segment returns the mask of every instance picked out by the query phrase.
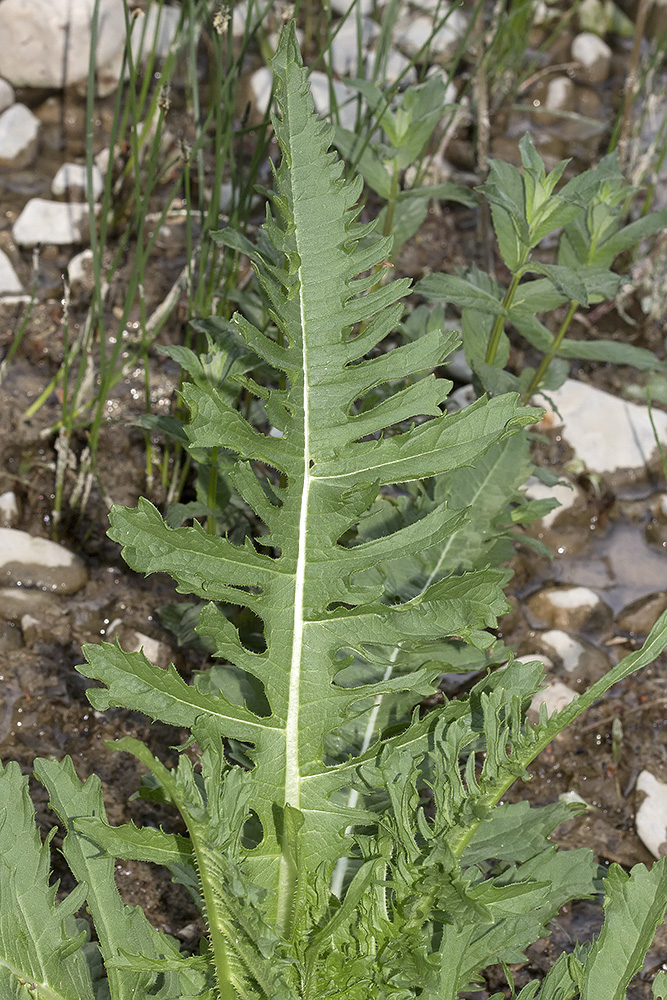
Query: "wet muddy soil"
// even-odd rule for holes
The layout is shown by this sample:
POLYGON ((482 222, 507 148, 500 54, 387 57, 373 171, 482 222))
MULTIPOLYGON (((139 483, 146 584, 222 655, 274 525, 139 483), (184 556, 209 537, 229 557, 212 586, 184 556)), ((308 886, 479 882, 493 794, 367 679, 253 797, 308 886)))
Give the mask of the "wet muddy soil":
MULTIPOLYGON (((160 622, 159 610, 179 598, 167 577, 141 578, 124 567, 116 545, 104 536, 109 503, 134 504, 142 493, 162 505, 166 495, 157 475, 147 484, 144 433, 131 422, 144 411, 142 370, 130 366, 107 400, 94 481, 84 510, 71 503, 86 445, 85 427, 71 439, 72 458, 65 474, 65 503, 57 533, 62 543, 82 556, 88 569, 88 584, 71 597, 23 590, 21 605, 4 589, 0 595, 0 759, 17 760, 28 774, 35 755, 71 756, 82 779, 96 773, 101 778, 110 821, 160 822, 167 830, 178 829, 176 817, 153 804, 130 799, 141 777, 134 759, 109 751, 104 742, 126 734, 139 737, 168 764, 187 735, 123 710, 95 713, 84 696, 87 683, 74 669, 83 643, 119 637, 125 645, 155 642, 154 653, 165 663, 172 659, 186 678, 206 665, 206 654, 190 647, 180 647, 160 622)), ((579 723, 556 740, 534 764, 528 784, 518 783, 509 795, 543 805, 564 792, 577 792, 592 809, 560 830, 556 839, 563 847, 590 846, 601 864, 649 862, 653 859, 636 834, 637 776, 643 768, 667 782, 667 659, 663 656, 650 668, 620 684, 579 723)), ((667 590, 666 547, 654 520, 655 498, 666 486, 655 478, 631 494, 611 489, 589 493, 586 517, 545 535, 556 554, 552 562, 520 548, 515 559, 514 611, 501 625, 503 638, 521 654, 539 653, 539 629, 524 609, 526 600, 545 583, 572 583, 592 588, 611 608, 608 627, 598 634, 578 636, 598 651, 588 672, 569 682, 585 685, 642 642, 642 623, 631 629, 623 611, 667 590)), ((37 261, 37 297, 19 348, 0 385, 0 493, 14 492, 19 512, 15 527, 46 538, 52 535, 57 434, 52 430, 62 411, 57 389, 30 421, 24 412, 56 372, 64 351, 62 272, 74 251, 50 248, 37 261)), ((21 95, 49 124, 40 159, 32 170, 0 178, 0 246, 9 251, 26 286, 31 285, 32 256, 13 247, 9 228, 28 198, 44 193, 60 161, 81 154, 85 107, 76 94, 21 95)), ((434 206, 418 235, 401 251, 396 270, 417 278, 428 272, 487 262, 476 214, 471 210, 434 206)), ((126 902, 140 904, 155 925, 196 947, 197 915, 185 892, 146 864, 117 864, 117 880, 126 902)), ((571 906, 554 926, 552 936, 529 950, 529 965, 516 972, 517 985, 547 969, 560 951, 599 928, 601 907, 594 901, 571 906)), ((162 267, 152 269, 146 295, 149 310, 160 303, 186 260, 183 234, 176 220, 166 234, 162 267)), ((179 369, 152 348, 149 355, 152 411, 169 413, 179 381, 179 369)), ((664 324, 641 316, 638 326, 628 327, 618 310, 604 316, 615 334, 664 353, 664 324)), ((556 136, 557 155, 574 155, 588 166, 609 136, 604 129, 585 137, 556 136)), ((527 115, 522 110, 497 119, 493 148, 510 156, 527 115)), ((25 305, 0 302, 0 351, 7 352, 25 314, 25 305)), ((588 365, 571 373, 607 390, 618 390, 625 378, 618 370, 588 365)), ((555 435, 535 453, 539 461, 559 471, 567 459, 555 435)), ((164 343, 182 343, 189 317, 177 309, 158 339, 164 343)), ((667 938, 662 931, 646 962, 645 977, 651 977, 667 956, 667 938)), ((462 170, 474 164, 470 131, 463 130, 454 147, 462 170)), ((45 830, 54 824, 42 789, 36 782, 33 789, 39 822, 45 830)), ((100 105, 96 143, 102 148, 109 125, 108 106, 100 105)), ((85 319, 85 304, 72 303, 69 321, 74 336, 85 319)), ((650 987, 640 978, 629 995, 634 1000, 650 997, 650 987)), ((519 342, 513 347, 516 366, 531 360, 519 342)), ((599 94, 601 110, 615 99, 612 86, 599 94)), ((58 874, 67 890, 69 875, 54 851, 58 874)), ((501 972, 488 980, 489 991, 503 987, 501 972)), ((545 149, 554 127, 539 133, 545 149)), ((110 323, 114 321, 114 297, 110 296, 110 323)), ((541 127, 535 118, 527 123, 537 133, 541 127)), ((157 456, 164 443, 155 438, 157 456)))

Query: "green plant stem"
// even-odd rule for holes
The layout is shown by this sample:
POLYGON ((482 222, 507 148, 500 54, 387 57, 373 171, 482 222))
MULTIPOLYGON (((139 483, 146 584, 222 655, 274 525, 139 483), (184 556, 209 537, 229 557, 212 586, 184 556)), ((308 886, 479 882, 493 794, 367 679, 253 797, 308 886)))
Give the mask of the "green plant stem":
POLYGON ((488 364, 493 365, 495 360, 504 326, 507 311, 509 310, 523 273, 522 267, 513 275, 511 283, 505 294, 502 305, 503 313, 497 316, 492 331, 487 350, 485 359, 488 364))
POLYGON ((573 299, 570 303, 567 313, 549 350, 544 356, 528 387, 523 396, 524 403, 526 402, 538 388, 551 363, 555 358, 576 311, 580 303, 573 299))

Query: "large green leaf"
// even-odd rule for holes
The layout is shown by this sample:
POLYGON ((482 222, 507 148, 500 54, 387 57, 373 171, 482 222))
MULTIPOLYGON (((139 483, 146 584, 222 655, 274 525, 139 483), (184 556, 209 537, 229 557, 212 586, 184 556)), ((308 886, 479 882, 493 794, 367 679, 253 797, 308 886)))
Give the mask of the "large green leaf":
POLYGON ((379 562, 443 542, 461 519, 444 508, 387 537, 351 547, 341 541, 376 497, 378 484, 408 482, 473 464, 492 446, 536 419, 538 411, 520 407, 517 395, 480 400, 466 412, 449 416, 440 409, 451 383, 430 378, 405 386, 405 377, 436 367, 457 343, 451 335, 438 332, 371 361, 362 358, 387 333, 399 315, 391 307, 407 290, 406 280, 377 287, 374 277, 355 278, 386 258, 387 241, 358 246, 367 229, 355 224, 360 183, 343 184, 340 163, 328 152, 332 130, 316 118, 292 29, 287 29, 274 60, 279 114, 274 123, 282 154, 273 201, 276 215, 264 227, 285 264, 257 263, 260 280, 272 306, 281 344, 239 317, 234 318, 249 347, 283 373, 284 387, 256 387, 266 404, 266 425, 256 429, 211 386, 186 386, 183 393, 193 415, 187 432, 194 447, 223 447, 238 456, 237 488, 267 525, 262 551, 208 536, 199 527, 168 529, 154 508, 143 500, 135 511, 113 509, 111 536, 121 543, 129 565, 143 572, 169 571, 189 593, 249 606, 263 620, 266 651, 254 654, 243 647, 233 625, 212 607, 204 617, 204 629, 216 638, 219 654, 262 682, 271 714, 261 717, 221 696, 204 698, 171 673, 159 675, 141 655, 87 648, 84 672, 107 686, 91 695, 97 705, 128 704, 179 724, 192 725, 198 712, 222 735, 245 741, 254 766, 248 777, 251 806, 261 823, 262 839, 243 864, 250 877, 269 890, 269 914, 290 926, 295 897, 295 870, 284 850, 281 831, 288 806, 304 816, 298 834, 300 863, 311 875, 322 866, 325 877, 346 849, 345 833, 356 811, 332 800, 332 793, 350 781, 346 770, 328 770, 322 761, 325 738, 345 722, 356 703, 400 690, 423 689, 426 675, 421 670, 348 688, 335 683, 348 652, 463 635, 487 646, 493 640, 483 632, 495 622, 499 575, 440 582, 413 601, 391 607, 378 602, 379 588, 359 586, 354 575, 379 562), (368 411, 354 405, 373 385, 394 383, 395 390, 368 411), (281 436, 267 434, 272 425, 281 436))
MULTIPOLYGON (((283 33, 273 65, 279 111, 272 122, 281 152, 272 205, 255 251, 233 236, 219 242, 250 254, 273 324, 262 330, 246 314, 233 317, 234 378, 257 402, 242 414, 229 387, 217 385, 217 358, 209 357, 206 372, 184 354, 196 380, 182 391, 192 417, 186 431, 190 450, 220 449, 231 484, 265 527, 253 538, 212 537, 199 526, 171 528, 146 500, 132 510, 113 508, 111 533, 134 570, 171 573, 180 589, 206 599, 198 628, 224 662, 209 680, 191 683, 116 645, 88 647, 82 673, 100 682, 89 697, 99 709, 118 704, 190 730, 193 740, 171 771, 143 744, 126 737, 115 748, 133 754, 149 772, 140 793, 178 808, 188 836, 107 824, 98 779, 80 784, 70 762, 39 761, 35 769, 67 831, 62 849, 80 889, 54 912, 61 917, 85 895, 107 970, 110 1000, 401 1000, 454 997, 491 961, 516 962, 566 899, 591 892, 595 870, 586 851, 560 855, 544 836, 560 810, 522 817, 529 834, 521 852, 507 849, 508 811, 492 814, 506 790, 550 740, 613 684, 656 657, 667 641, 667 614, 656 624, 645 644, 559 714, 527 726, 524 712, 542 682, 542 665, 513 662, 481 676, 468 695, 421 714, 420 701, 436 694, 445 644, 472 645, 481 664, 497 664, 494 628, 506 605, 498 544, 512 526, 507 503, 518 503, 515 521, 531 514, 516 493, 529 464, 520 431, 541 413, 521 406, 515 393, 482 399, 453 415, 443 407, 452 383, 429 374, 457 347, 457 338, 430 323, 423 337, 398 347, 383 342, 398 327, 409 282, 382 283, 377 273, 392 244, 356 222, 362 181, 343 182, 341 162, 330 152, 333 130, 316 118, 292 24, 283 33), (163 862, 200 903, 210 941, 199 956, 186 957, 137 910, 123 905, 112 878, 115 855, 163 862), (240 625, 237 607, 256 623, 252 645, 240 625), (422 792, 432 795, 432 815, 422 809, 422 792), (344 869, 335 895, 331 890, 333 871, 344 869), (483 859, 484 845, 500 857, 483 859)), ((535 231, 513 213, 529 189, 531 225, 546 225, 538 188, 554 184, 523 145, 534 183, 528 190, 518 172, 495 166, 486 189, 504 225, 503 254, 522 256, 535 231)), ((494 317, 479 304, 498 292, 495 283, 473 271, 467 284, 482 291, 464 311, 464 326, 494 317)), ((435 85, 418 93, 430 99, 416 113, 415 143, 435 119, 435 85)), ((17 827, 32 830, 32 859, 45 864, 28 809, 17 827)), ((21 972, 3 966, 14 999, 24 1000, 21 972)), ((65 920, 52 934, 57 964, 67 963, 59 944, 72 925, 65 920)), ((40 913, 53 922, 54 909, 40 877, 40 913)), ((482 365, 479 337, 469 352, 482 365)), ((12 946, 0 914, 3 948, 12 946)))
MULTIPOLYGON (((116 887, 114 876, 115 855, 100 849, 99 843, 78 831, 71 817, 106 820, 99 777, 92 776, 83 785, 77 777, 70 758, 62 762, 40 759, 35 762, 35 773, 47 788, 51 805, 66 826, 67 833, 63 847, 63 853, 79 885, 79 894, 84 897, 93 919, 108 978, 111 1000, 131 1000, 151 996, 159 1000, 174 1000, 183 996, 199 994, 210 981, 210 969, 192 969, 182 957, 177 943, 151 925, 140 907, 125 906, 116 887), (129 955, 143 956, 146 960, 165 963, 154 968, 137 969, 124 959, 129 955)), ((72 1000, 82 1000, 87 996, 83 992, 80 997, 74 993, 72 1000)))
POLYGON ((602 930, 585 963, 581 993, 582 1000, 622 1000, 626 995, 626 990, 631 978, 640 971, 646 953, 652 942, 657 927, 663 923, 667 910, 667 858, 661 858, 649 871, 642 865, 636 865, 628 875, 617 865, 611 866, 605 880, 605 895, 604 899, 605 921, 602 930))
POLYGON ((50 839, 42 845, 35 823, 34 809, 30 800, 27 779, 16 762, 11 762, 4 768, 0 764, 0 995, 7 1000, 28 1000, 36 994, 42 1000, 95 1000, 91 972, 83 948, 87 933, 78 926, 73 916, 82 905, 85 897, 85 885, 79 885, 65 900, 55 905, 57 886, 50 885, 50 839))

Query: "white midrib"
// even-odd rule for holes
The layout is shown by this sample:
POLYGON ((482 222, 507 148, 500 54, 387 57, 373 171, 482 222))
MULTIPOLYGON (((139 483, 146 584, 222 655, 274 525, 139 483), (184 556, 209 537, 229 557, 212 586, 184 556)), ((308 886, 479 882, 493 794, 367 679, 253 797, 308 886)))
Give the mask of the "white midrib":
MULTIPOLYGON (((303 464, 303 480, 298 532, 298 554, 295 574, 293 623, 292 630, 292 654, 290 663, 288 705, 285 729, 285 773, 284 804, 299 809, 301 800, 301 779, 299 767, 300 689, 303 650, 305 577, 307 560, 307 524, 311 479, 310 470, 309 409, 310 402, 308 356, 302 276, 299 268, 299 298, 303 361, 303 433, 304 441, 303 464)), ((283 920, 291 902, 290 895, 292 879, 291 860, 282 852, 280 861, 278 889, 278 908, 279 920, 283 920)))

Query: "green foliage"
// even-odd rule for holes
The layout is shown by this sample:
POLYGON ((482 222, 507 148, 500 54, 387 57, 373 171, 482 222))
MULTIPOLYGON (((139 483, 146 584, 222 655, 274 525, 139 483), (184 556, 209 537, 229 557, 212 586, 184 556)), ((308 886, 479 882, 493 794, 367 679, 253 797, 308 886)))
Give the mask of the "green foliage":
POLYGON ((435 198, 475 205, 475 199, 467 188, 450 182, 428 186, 417 184, 400 189, 400 175, 409 166, 419 163, 438 124, 451 107, 445 103, 446 87, 441 75, 435 75, 426 82, 410 86, 403 94, 387 95, 373 81, 356 79, 348 82, 366 101, 370 112, 368 130, 355 133, 338 126, 335 132, 336 146, 363 178, 367 186, 386 202, 377 219, 377 228, 386 236, 392 236, 394 251, 416 233, 427 215, 428 199, 435 198), (375 136, 380 126, 387 141, 378 142, 375 136))
MULTIPOLYGON (((124 706, 190 731, 192 738, 170 770, 136 739, 119 739, 113 748, 134 755, 148 771, 140 794, 177 808, 187 835, 107 823, 98 778, 80 784, 70 761, 37 760, 35 769, 65 830, 63 852, 78 887, 58 905, 48 879, 49 841, 40 843, 24 779, 14 764, 0 771, 0 983, 10 1000, 327 1000, 444 1000, 473 987, 488 964, 519 962, 565 902, 597 893, 599 873, 589 850, 559 852, 548 837, 577 808, 560 803, 540 809, 499 804, 509 787, 553 738, 616 682, 655 659, 667 643, 667 613, 657 623, 644 645, 558 714, 527 724, 524 711, 543 681, 541 664, 512 662, 483 674, 468 694, 419 716, 420 702, 436 693, 443 670, 502 663, 492 630, 506 606, 502 568, 513 525, 536 512, 516 494, 529 469, 524 430, 541 412, 521 405, 516 393, 485 397, 453 415, 442 408, 452 384, 431 374, 459 343, 432 323, 422 336, 384 352, 371 353, 399 324, 408 281, 378 286, 372 273, 391 245, 356 222, 361 181, 343 182, 342 164, 329 150, 333 130, 316 119, 292 25, 286 28, 274 61, 279 113, 273 121, 282 156, 262 240, 273 248, 252 256, 277 335, 237 314, 222 332, 231 339, 202 359, 180 352, 192 380, 182 391, 192 419, 183 432, 194 455, 224 455, 226 483, 263 531, 220 538, 198 525, 172 527, 146 499, 134 509, 113 508, 110 529, 130 566, 144 573, 169 572, 181 591, 204 600, 197 631, 213 646, 221 667, 192 683, 117 645, 87 646, 81 674, 100 683, 88 692, 93 707, 124 706), (192 893, 208 929, 199 954, 187 957, 136 908, 123 906, 112 878, 116 857, 160 863, 192 893), (238 608, 262 623, 261 641, 250 644, 237 623, 238 608), (238 385, 256 399, 253 424, 237 408, 238 385), (74 915, 84 901, 95 927, 95 942, 74 915)), ((542 986, 541 998, 621 996, 666 908, 663 864, 650 871, 609 872, 605 929, 594 946, 558 961, 542 986)), ((542 178, 533 195, 530 226, 543 226, 551 180, 542 178)), ((531 984, 521 995, 535 998, 540 984, 531 984)))
POLYGON ((483 389, 492 393, 516 390, 527 400, 539 389, 552 389, 561 385, 570 370, 565 359, 597 360, 633 366, 640 370, 665 371, 667 366, 647 350, 613 341, 580 341, 564 337, 576 309, 613 298, 620 286, 622 277, 610 270, 616 257, 667 226, 667 210, 650 213, 627 225, 623 225, 624 214, 636 190, 624 182, 615 153, 608 155, 597 165, 557 188, 568 161, 561 161, 548 175, 528 133, 521 141, 522 170, 499 160, 490 160, 488 181, 479 188, 489 202, 500 253, 512 279, 507 289, 476 267, 462 275, 433 274, 421 280, 416 289, 432 302, 449 302, 460 309, 465 354, 483 389), (504 370, 509 354, 509 341, 504 330, 510 322, 528 343, 545 355, 537 371, 526 366, 517 377, 504 370), (562 229, 558 244, 557 264, 549 264, 536 259, 533 252, 546 237, 562 229), (563 322, 555 337, 537 316, 567 303, 568 308, 563 322))

